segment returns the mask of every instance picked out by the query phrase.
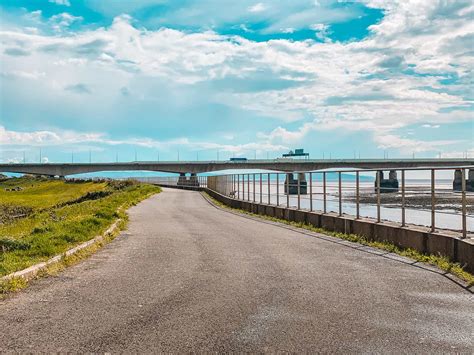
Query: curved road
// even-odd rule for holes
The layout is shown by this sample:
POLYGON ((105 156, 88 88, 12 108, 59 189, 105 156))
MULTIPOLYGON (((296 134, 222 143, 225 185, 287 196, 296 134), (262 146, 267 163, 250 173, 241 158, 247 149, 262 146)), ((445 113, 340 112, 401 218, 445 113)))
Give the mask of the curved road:
POLYGON ((429 269, 411 265, 401 258, 382 256, 379 252, 313 233, 299 232, 287 227, 235 214, 212 206, 199 193, 177 190, 166 190, 130 210, 131 221, 128 230, 90 258, 54 277, 39 280, 23 292, 0 302, 0 351, 150 352, 169 351, 220 351, 421 352, 474 352, 473 295, 446 277, 429 269))

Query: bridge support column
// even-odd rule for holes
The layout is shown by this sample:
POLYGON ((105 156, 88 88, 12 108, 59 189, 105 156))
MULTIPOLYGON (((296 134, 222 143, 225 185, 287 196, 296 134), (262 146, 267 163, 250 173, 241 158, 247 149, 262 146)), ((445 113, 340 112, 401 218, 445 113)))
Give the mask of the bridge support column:
POLYGON ((389 174, 389 178, 387 183, 388 191, 386 192, 398 192, 399 190, 399 182, 397 176, 397 171, 395 170, 390 170, 389 174))
POLYGON ((297 194, 297 190, 296 193, 294 191, 294 187, 296 184, 296 182, 294 178, 293 173, 287 173, 285 177, 284 188, 284 193, 286 194, 293 195, 291 194, 297 194))
POLYGON ((300 194, 302 195, 306 195, 307 193, 307 187, 306 174, 304 173, 298 173, 298 177, 300 189, 300 194))
POLYGON ((307 194, 307 184, 306 177, 305 173, 298 173, 297 178, 296 180, 293 173, 287 173, 286 176, 284 184, 284 193, 286 194, 293 195, 297 195, 298 193, 298 181, 299 179, 300 190, 300 194, 303 195, 307 194))
POLYGON ((396 170, 390 170, 389 173, 389 177, 388 179, 384 179, 384 172, 382 171, 377 171, 375 183, 374 184, 376 194, 377 192, 378 181, 380 180, 380 192, 383 193, 387 193, 398 192, 399 190, 399 183, 397 178, 397 174, 396 170))
POLYGON ((184 173, 180 173, 180 176, 178 178, 177 186, 186 186, 187 184, 186 174, 184 173))
POLYGON ((189 186, 198 187, 199 187, 199 183, 196 173, 191 173, 191 174, 188 184, 189 186))
MULTIPOLYGON (((453 188, 454 191, 462 191, 462 174, 461 169, 456 169, 454 173, 453 188)), ((470 191, 473 192, 474 190, 474 169, 469 169, 468 172, 466 182, 466 191, 470 191)))

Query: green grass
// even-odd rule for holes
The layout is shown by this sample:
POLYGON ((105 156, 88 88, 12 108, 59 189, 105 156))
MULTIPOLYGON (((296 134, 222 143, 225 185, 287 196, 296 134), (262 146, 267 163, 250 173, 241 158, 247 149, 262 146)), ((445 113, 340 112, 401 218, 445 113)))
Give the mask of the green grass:
POLYGON ((0 200, 2 205, 25 206, 37 210, 47 208, 79 198, 89 192, 104 190, 107 186, 106 182, 99 183, 90 181, 81 183, 67 183, 61 180, 21 178, 9 179, 0 182, 0 200), (22 191, 7 191, 4 189, 11 189, 15 187, 21 187, 22 191))
MULTIPOLYGON (((12 192, 5 192, 1 194, 11 194, 6 201, 8 204, 31 207, 33 212, 25 218, 20 218, 0 225, 0 277, 25 268, 64 252, 76 245, 91 239, 103 233, 118 218, 126 219, 126 209, 151 195, 161 191, 157 186, 142 184, 96 182, 76 183, 68 183, 56 180, 42 181, 37 181, 33 179, 15 179, 16 181, 1 182, 2 191, 5 185, 25 186, 24 191, 12 192), (106 191, 106 194, 93 194, 99 191, 106 191), (88 196, 84 201, 83 196, 88 196)), ((1 204, 5 203, 2 198, 1 204)))
POLYGON ((353 242, 383 250, 403 256, 412 259, 416 261, 433 265, 457 277, 466 282, 469 287, 474 285, 474 275, 464 270, 459 263, 454 263, 444 256, 436 255, 427 255, 413 249, 403 249, 391 243, 383 241, 372 241, 362 236, 353 234, 347 234, 329 231, 306 224, 253 213, 240 209, 233 208, 222 203, 206 193, 206 196, 215 204, 221 207, 239 212, 240 213, 256 217, 267 220, 284 224, 314 232, 320 233, 353 242))

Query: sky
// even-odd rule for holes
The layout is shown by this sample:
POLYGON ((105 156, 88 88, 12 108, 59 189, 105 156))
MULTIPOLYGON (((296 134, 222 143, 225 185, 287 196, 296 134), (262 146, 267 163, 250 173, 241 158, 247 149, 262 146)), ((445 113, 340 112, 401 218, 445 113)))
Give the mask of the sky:
POLYGON ((223 160, 231 157, 274 158, 291 149, 304 148, 314 158, 453 157, 474 156, 473 74, 474 36, 474 3, 470 0, 366 0, 357 2, 338 0, 247 1, 205 0, 2 0, 0 6, 0 162, 90 162, 149 160, 223 160))

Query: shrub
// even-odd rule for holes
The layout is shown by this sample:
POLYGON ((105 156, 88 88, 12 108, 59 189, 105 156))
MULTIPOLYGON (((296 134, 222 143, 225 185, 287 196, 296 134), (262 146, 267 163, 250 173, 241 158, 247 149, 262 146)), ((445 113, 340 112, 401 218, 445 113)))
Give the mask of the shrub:
POLYGON ((16 240, 8 238, 0 238, 0 251, 3 252, 11 251, 16 250, 26 250, 32 247, 29 243, 20 240, 16 240))

